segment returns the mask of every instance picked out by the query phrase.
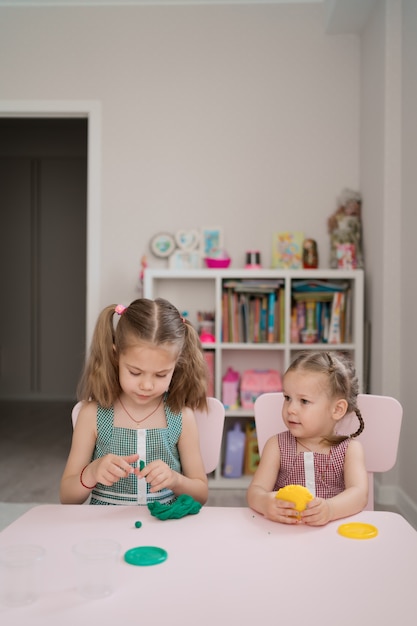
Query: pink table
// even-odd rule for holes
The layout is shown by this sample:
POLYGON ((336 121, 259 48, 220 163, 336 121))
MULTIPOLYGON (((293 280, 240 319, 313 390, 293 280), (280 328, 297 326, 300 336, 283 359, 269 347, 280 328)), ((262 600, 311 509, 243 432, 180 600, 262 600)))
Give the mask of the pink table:
POLYGON ((401 620, 401 624, 414 625, 416 621, 417 533, 402 517, 394 513, 366 511, 348 520, 373 523, 380 530, 377 538, 366 540, 351 540, 338 535, 337 528, 344 520, 319 528, 300 526, 286 526, 269 522, 249 509, 206 507, 197 515, 177 520, 161 521, 150 516, 146 508, 116 506, 43 505, 31 509, 0 533, 0 546, 16 543, 36 543, 46 547, 47 553, 43 593, 37 602, 28 607, 10 609, 0 606, 0 625, 5 626, 68 626, 131 624, 161 626, 251 626, 273 624, 336 626, 391 626, 401 620), (117 590, 106 599, 87 601, 76 593, 71 546, 82 538, 115 538, 124 550, 141 545, 153 545, 167 549, 168 559, 164 563, 149 567, 134 567, 121 560, 117 565, 117 590), (142 528, 135 528, 135 520, 142 520, 142 528))

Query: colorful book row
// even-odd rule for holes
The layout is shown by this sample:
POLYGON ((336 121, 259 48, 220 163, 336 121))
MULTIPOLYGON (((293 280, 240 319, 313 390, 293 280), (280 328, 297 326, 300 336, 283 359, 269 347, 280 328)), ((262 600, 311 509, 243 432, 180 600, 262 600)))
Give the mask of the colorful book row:
POLYGON ((285 313, 284 309, 285 301, 285 295, 283 281, 279 280, 242 280, 240 281, 227 281, 223 282, 222 307, 222 341, 228 343, 266 343, 283 342, 285 333, 285 313))
MULTIPOLYGON (((327 343, 331 344, 346 343, 351 342, 351 321, 352 299, 350 289, 330 292, 322 292, 318 299, 310 297, 311 293, 293 293, 293 301, 291 315, 291 343, 327 343)), ((313 294, 318 297, 318 292, 313 294)))

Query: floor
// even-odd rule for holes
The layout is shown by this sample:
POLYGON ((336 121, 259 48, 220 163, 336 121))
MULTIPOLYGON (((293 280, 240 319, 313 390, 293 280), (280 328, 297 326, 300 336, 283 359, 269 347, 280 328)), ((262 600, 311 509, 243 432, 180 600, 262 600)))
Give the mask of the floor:
MULTIPOLYGON (((72 431, 71 416, 72 402, 22 402, 0 401, 0 457, 1 461, 0 482, 0 529, 34 504, 51 503, 59 503, 59 485, 70 447, 72 431)), ((212 490, 207 504, 213 506, 246 506, 245 490, 212 490)))
MULTIPOLYGON (((19 402, 0 401, 0 457, 1 461, 0 482, 0 530, 14 519, 35 504, 52 503, 59 503, 59 484, 70 447, 72 431, 71 416, 72 402, 42 402, 32 403, 23 401, 19 402)), ((207 506, 246 506, 246 490, 217 490, 211 490, 207 506)))

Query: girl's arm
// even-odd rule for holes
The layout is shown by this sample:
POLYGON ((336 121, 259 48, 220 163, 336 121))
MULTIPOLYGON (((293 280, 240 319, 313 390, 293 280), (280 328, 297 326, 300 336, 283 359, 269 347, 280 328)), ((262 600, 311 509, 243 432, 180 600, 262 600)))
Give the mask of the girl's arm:
POLYGON ((280 469, 280 451, 276 434, 267 441, 263 450, 261 458, 257 469, 247 491, 247 500, 250 507, 271 520, 289 523, 293 521, 295 517, 289 517, 290 510, 294 508, 294 504, 276 499, 273 489, 280 469))
POLYGON ((182 473, 174 471, 163 461, 157 460, 150 462, 138 473, 139 477, 145 478, 150 485, 150 491, 154 493, 165 488, 172 490, 175 495, 188 494, 202 504, 206 503, 208 496, 208 482, 201 456, 197 424, 192 409, 184 408, 182 412, 182 431, 178 443, 178 449, 181 463, 182 473))
POLYGON ((60 499, 62 504, 81 504, 85 502, 97 482, 108 485, 112 484, 128 474, 135 471, 131 465, 138 459, 138 454, 127 457, 122 457, 110 454, 98 459, 91 461, 95 446, 97 436, 96 423, 97 404, 93 402, 83 403, 74 429, 71 448, 61 481, 60 488, 60 499), (80 479, 82 471, 82 483, 80 479))
POLYGON ((330 521, 353 515, 363 510, 367 503, 368 499, 368 487, 369 483, 365 463, 365 459, 362 444, 358 441, 352 439, 346 451, 344 469, 345 490, 332 498, 326 500, 318 498, 313 500, 307 505, 307 509, 301 514, 301 518, 304 523, 311 525, 324 525, 330 521))
MULTIPOLYGON (((62 504, 82 504, 90 494, 90 490, 83 487, 80 481, 80 475, 82 470, 91 460, 95 445, 97 435, 96 428, 96 414, 97 406, 95 402, 83 403, 73 432, 71 448, 61 480, 60 489, 60 499, 62 504)), ((95 485, 95 480, 87 467, 83 474, 83 482, 88 485, 95 485)))

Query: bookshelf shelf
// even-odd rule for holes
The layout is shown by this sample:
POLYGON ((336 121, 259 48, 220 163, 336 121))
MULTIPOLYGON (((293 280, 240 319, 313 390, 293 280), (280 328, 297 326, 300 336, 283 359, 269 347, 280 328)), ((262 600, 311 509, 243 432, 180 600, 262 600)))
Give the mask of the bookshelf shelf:
MULTIPOLYGON (((144 296, 150 298, 163 297, 171 301, 181 312, 185 312, 192 324, 198 327, 198 311, 210 311, 214 313, 214 329, 215 343, 203 343, 204 350, 211 354, 214 369, 213 382, 213 395, 222 400, 222 380, 229 366, 241 373, 248 369, 276 369, 282 374, 299 351, 314 349, 346 351, 354 360, 361 389, 363 384, 364 340, 364 270, 262 270, 226 269, 172 270, 147 268, 144 277, 144 296), (268 337, 272 341, 241 341, 241 321, 235 328, 235 336, 239 341, 223 341, 225 329, 224 310, 224 293, 230 288, 225 285, 243 281, 280 281, 278 301, 281 296, 280 319, 279 342, 276 335, 268 337), (330 331, 333 301, 333 297, 324 296, 328 303, 315 308, 315 316, 323 321, 323 326, 317 332, 321 339, 313 343, 302 343, 299 336, 295 342, 291 332, 291 325, 298 303, 304 299, 299 290, 304 280, 322 287, 321 282, 338 287, 343 285, 342 308, 343 316, 337 320, 332 343, 323 342, 323 334, 330 331)), ((209 479, 210 487, 223 489, 246 488, 250 480, 250 475, 239 478, 227 478, 223 476, 227 432, 232 429, 237 420, 244 426, 248 419, 253 421, 253 409, 227 410, 221 460, 213 475, 209 479)), ((298 313, 302 324, 303 305, 298 304, 298 313)))

